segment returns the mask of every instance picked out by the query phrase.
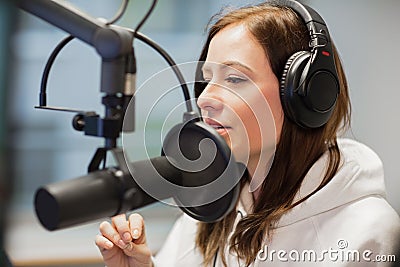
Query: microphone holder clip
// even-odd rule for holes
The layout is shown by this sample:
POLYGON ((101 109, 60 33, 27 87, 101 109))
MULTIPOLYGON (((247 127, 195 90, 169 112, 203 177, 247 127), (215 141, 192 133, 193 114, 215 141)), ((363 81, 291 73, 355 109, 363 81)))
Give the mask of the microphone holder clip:
POLYGON ((101 147, 96 149, 96 151, 88 167, 88 173, 100 170, 100 164, 106 160, 107 154, 110 151, 112 155, 117 164, 118 168, 118 170, 122 171, 124 174, 129 173, 129 171, 123 151, 121 148, 113 148, 101 147))

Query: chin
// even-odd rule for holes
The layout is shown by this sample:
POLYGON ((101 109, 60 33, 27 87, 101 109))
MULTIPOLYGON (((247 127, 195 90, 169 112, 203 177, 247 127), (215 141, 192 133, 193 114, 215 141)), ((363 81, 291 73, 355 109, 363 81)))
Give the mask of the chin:
POLYGON ((243 164, 247 165, 249 161, 250 151, 247 149, 249 148, 235 147, 231 147, 232 154, 234 155, 236 161, 243 164))

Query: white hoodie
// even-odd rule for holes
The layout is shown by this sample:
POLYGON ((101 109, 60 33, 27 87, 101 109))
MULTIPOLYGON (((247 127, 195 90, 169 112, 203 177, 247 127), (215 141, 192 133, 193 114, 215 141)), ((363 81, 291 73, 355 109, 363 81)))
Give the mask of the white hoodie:
MULTIPOLYGON (((400 220, 398 215, 387 202, 385 198, 385 188, 382 163, 376 154, 366 146, 350 139, 342 139, 338 141, 342 157, 342 164, 334 178, 323 188, 283 216, 280 220, 277 228, 273 231, 272 239, 263 246, 251 267, 264 266, 390 266, 397 251, 400 238, 400 220)), ((197 222, 193 219, 186 215, 182 215, 175 224, 162 248, 154 259, 155 267, 193 267, 202 266, 203 258, 195 246, 197 222)), ((324 175, 328 157, 326 153, 315 163, 306 176, 295 200, 299 200, 310 193, 319 186, 324 175)), ((236 223, 252 209, 252 195, 245 186, 241 193, 239 202, 236 208, 238 212, 236 223)), ((226 246, 225 253, 228 266, 245 266, 242 262, 238 262, 238 257, 229 252, 226 246)), ((223 266, 218 254, 215 266, 223 266)))

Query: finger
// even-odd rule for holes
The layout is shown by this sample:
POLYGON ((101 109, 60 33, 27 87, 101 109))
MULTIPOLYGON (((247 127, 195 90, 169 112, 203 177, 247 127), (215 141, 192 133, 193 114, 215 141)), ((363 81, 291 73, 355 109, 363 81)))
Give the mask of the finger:
POLYGON ((124 254, 130 257, 134 257, 136 261, 141 262, 144 264, 144 262, 149 261, 151 258, 151 251, 146 244, 138 244, 131 242, 130 242, 125 249, 123 249, 124 254))
POLYGON ((103 236, 99 235, 97 235, 95 239, 95 242, 102 256, 104 261, 106 262, 113 259, 120 249, 118 246, 116 246, 109 240, 103 236))
POLYGON ((114 227, 108 222, 105 221, 101 223, 99 228, 102 235, 110 241, 122 249, 124 249, 125 248, 127 244, 123 241, 120 235, 114 227))
POLYGON ((142 216, 140 214, 134 213, 129 216, 129 220, 130 230, 135 243, 136 244, 143 244, 146 242, 145 237, 144 224, 144 220, 142 216))
POLYGON ((112 223, 114 227, 115 228, 116 228, 119 234, 122 238, 125 243, 128 243, 132 241, 132 237, 130 231, 129 225, 125 214, 122 214, 112 217, 112 223))
POLYGON ((109 240, 105 237, 101 235, 96 235, 95 242, 95 243, 99 248, 101 251, 104 250, 109 250, 113 248, 114 246, 114 244, 109 240))

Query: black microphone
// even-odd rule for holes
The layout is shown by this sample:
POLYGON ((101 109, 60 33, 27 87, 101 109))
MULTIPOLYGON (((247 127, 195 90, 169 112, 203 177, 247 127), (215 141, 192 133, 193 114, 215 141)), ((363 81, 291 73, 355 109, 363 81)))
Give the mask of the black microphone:
POLYGON ((125 166, 114 167, 96 171, 77 178, 49 184, 38 189, 35 195, 35 210, 41 224, 48 230, 55 230, 103 218, 112 216, 132 210, 172 197, 180 208, 190 216, 200 221, 211 222, 222 219, 235 206, 240 190, 239 182, 246 170, 243 164, 236 163, 228 146, 213 128, 201 122, 197 121, 177 125, 168 133, 164 141, 162 156, 129 163, 125 166))
MULTIPOLYGON (((138 32, 139 26, 135 32, 113 25, 108 25, 58 1, 36 1, 18 0, 18 5, 24 10, 67 32, 93 47, 102 58, 101 81, 101 92, 106 94, 101 100, 105 108, 105 117, 101 118, 96 114, 80 113, 75 121, 77 130, 83 130, 87 135, 105 138, 105 148, 98 150, 89 166, 90 173, 81 177, 44 186, 35 193, 35 209, 40 222, 49 230, 59 229, 125 212, 166 198, 173 197, 178 206, 185 212, 196 219, 207 222, 219 220, 235 206, 240 189, 239 182, 246 169, 243 165, 237 164, 228 146, 213 128, 195 119, 188 89, 182 74, 174 61, 158 44, 138 32), (136 68, 132 44, 135 36, 157 50, 171 66, 181 84, 185 97, 187 110, 183 124, 179 124, 170 131, 165 139, 161 157, 126 164, 125 159, 118 161, 119 166, 98 171, 100 160, 108 150, 120 153, 117 157, 121 158, 121 151, 116 151, 116 141, 119 137, 122 120, 129 102, 133 98, 136 68)), ((134 120, 123 124, 123 131, 134 131, 134 120)))
MULTIPOLYGON (((129 173, 126 173, 116 167, 103 170, 99 170, 77 178, 54 183, 44 186, 37 190, 35 197, 35 209, 38 219, 45 228, 49 230, 54 230, 63 228, 105 217, 109 217, 138 208, 148 205, 158 200, 145 193, 136 182, 129 173)), ((153 168, 160 169, 160 172, 171 180, 180 178, 180 174, 168 161, 166 157, 159 157, 157 158, 131 163, 131 168, 146 173, 146 179, 151 183, 157 180, 160 177, 153 177, 160 175, 153 168)), ((166 194, 164 198, 172 197, 166 194)))

